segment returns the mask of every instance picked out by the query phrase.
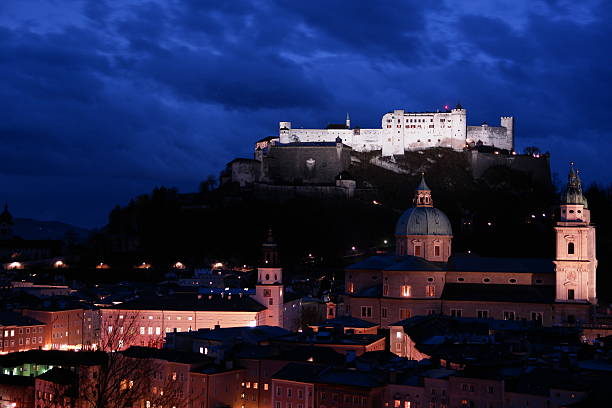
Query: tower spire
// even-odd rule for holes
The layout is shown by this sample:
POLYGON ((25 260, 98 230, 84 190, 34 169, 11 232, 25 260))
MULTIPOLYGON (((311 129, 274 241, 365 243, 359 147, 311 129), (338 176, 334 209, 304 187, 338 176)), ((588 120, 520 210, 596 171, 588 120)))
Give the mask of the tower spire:
POLYGON ((350 119, 349 114, 347 111, 346 118, 346 127, 349 128, 350 128, 350 119))

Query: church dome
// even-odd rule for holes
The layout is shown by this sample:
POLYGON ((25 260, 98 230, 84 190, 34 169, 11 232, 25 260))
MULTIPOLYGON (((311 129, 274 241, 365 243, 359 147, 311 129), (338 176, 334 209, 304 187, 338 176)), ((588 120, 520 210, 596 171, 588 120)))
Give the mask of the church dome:
POLYGON ((432 207, 413 207, 405 211, 399 219, 396 225, 395 234, 398 236, 424 235, 452 236, 452 229, 451 224, 447 216, 439 209, 432 207))

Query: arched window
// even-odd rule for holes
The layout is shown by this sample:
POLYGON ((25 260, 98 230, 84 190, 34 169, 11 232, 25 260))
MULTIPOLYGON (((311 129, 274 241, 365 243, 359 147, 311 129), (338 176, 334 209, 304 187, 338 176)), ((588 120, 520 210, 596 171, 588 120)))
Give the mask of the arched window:
POLYGON ((568 244, 567 251, 568 254, 574 254, 575 252, 575 246, 573 242, 569 242, 568 244))

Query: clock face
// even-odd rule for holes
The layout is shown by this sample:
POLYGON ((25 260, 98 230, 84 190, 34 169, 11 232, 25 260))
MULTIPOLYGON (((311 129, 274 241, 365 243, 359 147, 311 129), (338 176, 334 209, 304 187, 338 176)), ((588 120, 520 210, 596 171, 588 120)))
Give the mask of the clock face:
POLYGON ((568 271, 567 274, 567 280, 572 281, 574 281, 576 278, 576 272, 574 271, 568 271))

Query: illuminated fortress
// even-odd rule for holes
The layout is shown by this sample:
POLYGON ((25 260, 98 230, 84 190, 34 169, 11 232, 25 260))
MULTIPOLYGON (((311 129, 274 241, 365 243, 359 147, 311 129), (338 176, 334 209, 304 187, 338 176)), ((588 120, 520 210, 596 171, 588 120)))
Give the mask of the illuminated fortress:
POLYGON ((344 144, 350 146, 353 150, 362 152, 371 151, 382 151, 382 156, 401 155, 406 151, 421 150, 436 147, 445 147, 460 151, 465 147, 478 144, 512 151, 514 147, 513 124, 513 117, 503 115, 500 119, 500 127, 489 126, 485 123, 479 126, 467 126, 467 111, 460 104, 451 109, 447 105, 443 111, 429 112, 409 112, 398 110, 384 114, 381 120, 381 128, 372 129, 352 128, 348 114, 345 124, 331 125, 324 129, 295 129, 290 122, 279 122, 281 144, 301 142, 333 142, 340 138, 344 144))

